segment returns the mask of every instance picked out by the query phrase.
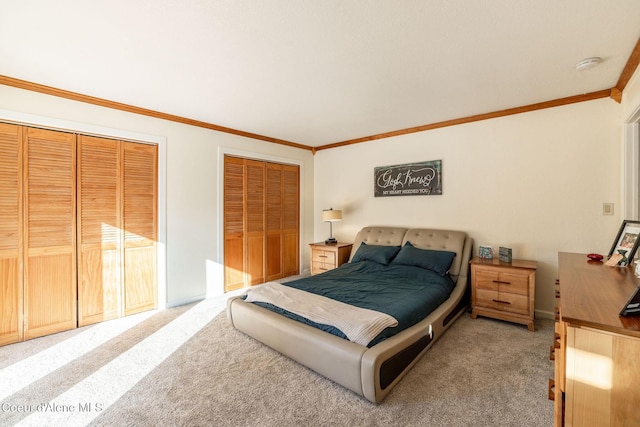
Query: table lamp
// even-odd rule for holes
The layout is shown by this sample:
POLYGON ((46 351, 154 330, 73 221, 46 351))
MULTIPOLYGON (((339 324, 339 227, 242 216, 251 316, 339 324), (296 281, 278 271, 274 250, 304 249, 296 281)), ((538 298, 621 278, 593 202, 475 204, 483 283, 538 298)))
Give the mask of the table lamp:
POLYGON ((325 240, 325 244, 334 244, 338 242, 332 235, 332 223, 336 221, 342 221, 342 210, 333 210, 331 207, 330 209, 322 211, 322 221, 329 222, 330 224, 330 235, 329 239, 325 240))

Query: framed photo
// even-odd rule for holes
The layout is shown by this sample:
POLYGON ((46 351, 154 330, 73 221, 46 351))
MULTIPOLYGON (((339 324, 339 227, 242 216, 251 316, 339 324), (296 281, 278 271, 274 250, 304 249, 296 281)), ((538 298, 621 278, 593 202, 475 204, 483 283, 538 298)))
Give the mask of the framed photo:
POLYGON ((622 266, 626 266, 630 264, 634 257, 640 243, 640 221, 628 220, 624 220, 620 228, 608 255, 610 257, 615 254, 619 254, 623 256, 622 260, 618 264, 622 266))
POLYGON ((493 259, 493 256, 494 252, 492 246, 480 245, 479 248, 479 257, 483 259, 493 259))
POLYGON ((503 262, 510 263, 512 262, 512 250, 511 248, 503 247, 499 247, 499 260, 503 262))

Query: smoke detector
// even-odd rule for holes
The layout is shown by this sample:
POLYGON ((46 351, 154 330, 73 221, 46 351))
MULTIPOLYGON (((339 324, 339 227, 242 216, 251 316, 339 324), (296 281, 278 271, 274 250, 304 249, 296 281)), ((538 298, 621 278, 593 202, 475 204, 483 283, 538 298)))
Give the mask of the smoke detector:
POLYGON ((587 58, 580 61, 576 64, 576 70, 578 71, 582 71, 587 70, 593 68, 599 64, 601 63, 602 59, 599 57, 589 57, 591 58, 587 58))

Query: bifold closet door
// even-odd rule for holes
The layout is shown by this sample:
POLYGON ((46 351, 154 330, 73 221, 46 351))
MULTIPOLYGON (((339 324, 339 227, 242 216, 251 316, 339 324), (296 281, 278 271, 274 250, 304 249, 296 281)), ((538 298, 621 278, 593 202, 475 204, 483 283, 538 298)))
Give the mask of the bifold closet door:
POLYGON ((21 341, 23 336, 22 327, 23 318, 22 275, 22 170, 22 128, 18 126, 0 123, 0 311, 0 345, 21 341))
POLYGON ((283 223, 283 176, 281 164, 267 163, 266 178, 266 280, 269 281, 283 277, 283 237, 282 233, 283 223))
POLYGON ((122 216, 121 191, 122 185, 121 162, 121 146, 119 141, 80 135, 78 139, 78 316, 78 326, 90 324, 122 316, 122 216))
POLYGON ((299 273, 299 166, 267 163, 266 182, 266 281, 274 280, 299 273))
POLYGON ((285 277, 299 274, 299 196, 300 192, 299 187, 299 166, 289 165, 283 165, 283 213, 282 233, 283 251, 283 277, 285 277))
POLYGON ((265 254, 266 250, 265 229, 265 203, 266 199, 265 190, 266 163, 262 161, 251 160, 225 156, 224 193, 224 239, 225 273, 225 292, 265 282, 265 254))
POLYGON ((157 146, 85 136, 79 136, 79 179, 78 253, 79 267, 79 324, 84 325, 157 308, 157 146))
POLYGON ((300 166, 268 163, 267 168, 267 251, 267 280, 274 280, 284 277, 296 275, 300 272, 299 256, 300 228, 300 166))
POLYGON ((76 327, 76 135, 68 133, 30 128, 25 128, 23 141, 24 173, 24 319, 24 338, 28 339, 76 327))
POLYGON ((259 284, 265 282, 265 169, 265 162, 246 159, 245 187, 246 203, 245 215, 246 231, 246 250, 247 254, 245 271, 246 273, 246 282, 249 286, 259 284))
POLYGON ((245 160, 240 158, 224 156, 224 216, 223 220, 224 238, 224 281, 225 293, 245 287, 245 238, 244 234, 245 214, 245 160))
POLYGON ((122 224, 124 235, 124 314, 126 315, 157 308, 157 258, 156 253, 157 243, 157 172, 158 146, 128 142, 121 142, 122 146, 123 166, 123 211, 122 224))
POLYGON ((263 161, 224 156, 224 268, 225 292, 230 291, 299 273, 299 167, 263 161))

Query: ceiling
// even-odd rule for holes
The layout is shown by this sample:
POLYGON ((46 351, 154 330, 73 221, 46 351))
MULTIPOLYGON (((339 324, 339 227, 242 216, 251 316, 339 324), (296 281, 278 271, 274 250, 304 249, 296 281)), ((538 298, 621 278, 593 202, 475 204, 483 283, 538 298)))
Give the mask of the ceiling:
POLYGON ((615 86, 640 36, 640 0, 401 0, 107 0, 0 0, 0 75, 312 147, 318 146, 608 89, 615 86), (594 55, 604 59, 599 66, 587 71, 576 72, 576 62, 594 55))

